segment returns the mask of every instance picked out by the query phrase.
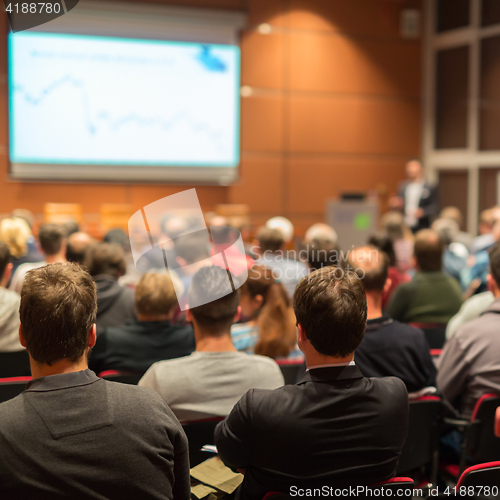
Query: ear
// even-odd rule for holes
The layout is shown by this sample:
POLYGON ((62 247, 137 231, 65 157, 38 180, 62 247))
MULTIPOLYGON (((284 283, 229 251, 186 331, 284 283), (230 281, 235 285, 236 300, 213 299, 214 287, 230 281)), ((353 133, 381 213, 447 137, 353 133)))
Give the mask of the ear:
POLYGON ((412 256, 410 260, 411 266, 412 268, 416 269, 418 268, 417 263, 415 256, 412 256))
POLYGON ((240 318, 241 312, 241 308, 242 307, 238 306, 237 311, 234 317, 233 322, 233 323, 237 323, 240 318))
POLYGON ((22 325, 20 325, 19 328, 19 340, 21 345, 25 348, 26 348, 26 344, 22 331, 22 325))
POLYGON ((383 294, 386 295, 389 291, 392 285, 392 280, 389 278, 387 278, 383 288, 383 294))
POLYGON ((193 316, 191 312, 191 311, 187 305, 185 311, 186 320, 191 323, 192 321, 193 323, 193 316))
POLYGON ((96 334, 96 324, 93 324, 90 331, 89 335, 88 346, 89 348, 93 348, 95 346, 96 342, 97 335, 96 334))
POLYGON ((492 292, 495 296, 498 290, 498 286, 491 274, 488 274, 487 277, 488 290, 492 292))
POLYGON ((498 437, 500 437, 500 407, 498 407, 496 411, 495 420, 495 435, 498 437))
POLYGON ((298 339, 300 342, 304 342, 308 340, 307 336, 303 327, 301 324, 299 324, 297 325, 298 333, 298 339))
POLYGON ((4 286, 9 282, 12 276, 13 263, 8 263, 4 271, 3 275, 0 279, 0 284, 4 286))
POLYGON ((260 308, 262 306, 264 299, 262 295, 258 294, 253 299, 256 303, 256 305, 260 308))

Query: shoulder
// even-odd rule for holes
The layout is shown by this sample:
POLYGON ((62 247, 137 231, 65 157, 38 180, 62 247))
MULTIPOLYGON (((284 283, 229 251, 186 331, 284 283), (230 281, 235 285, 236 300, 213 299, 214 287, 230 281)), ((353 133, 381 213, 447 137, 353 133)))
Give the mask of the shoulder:
POLYGON ((255 354, 243 354, 249 361, 249 362, 254 364, 263 368, 275 371, 280 370, 279 366, 276 361, 266 356, 259 355, 255 354))
POLYGON ((425 338, 425 334, 421 329, 399 321, 393 320, 392 322, 393 328, 397 333, 403 335, 415 338, 425 338))
POLYGON ((368 385, 367 390, 372 392, 373 396, 382 401, 384 401, 384 405, 391 406, 404 406, 408 404, 408 394, 407 389, 403 381, 396 377, 387 377, 377 378, 367 378, 368 385))
POLYGON ((2 304, 13 305, 13 306, 19 303, 20 301, 20 295, 15 291, 0 287, 0 300, 2 304))

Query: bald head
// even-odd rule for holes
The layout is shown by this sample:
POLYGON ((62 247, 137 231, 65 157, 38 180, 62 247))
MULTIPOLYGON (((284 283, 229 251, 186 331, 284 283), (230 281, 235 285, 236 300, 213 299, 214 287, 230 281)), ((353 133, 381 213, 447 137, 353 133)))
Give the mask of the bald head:
POLYGON ((414 246, 414 256, 416 260, 417 268, 421 271, 433 272, 442 270, 442 258, 444 249, 444 245, 443 241, 438 233, 431 229, 425 229, 418 232, 415 237, 414 246))
POLYGON ((66 256, 67 260, 74 263, 83 264, 85 258, 85 254, 87 249, 94 241, 92 237, 88 234, 84 232, 78 232, 71 234, 67 241, 66 256))
POLYGON ((388 276, 389 260, 386 254, 373 246, 367 246, 354 249, 351 251, 347 260, 347 264, 351 267, 362 280, 366 294, 375 293, 382 293, 388 276))

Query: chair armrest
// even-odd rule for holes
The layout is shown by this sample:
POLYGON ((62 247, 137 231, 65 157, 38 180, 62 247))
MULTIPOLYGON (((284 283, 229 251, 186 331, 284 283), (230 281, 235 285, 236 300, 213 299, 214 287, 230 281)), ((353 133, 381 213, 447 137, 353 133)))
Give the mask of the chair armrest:
POLYGON ((443 421, 446 425, 449 425, 455 427, 467 427, 470 423, 470 421, 465 419, 449 418, 444 418, 443 421))

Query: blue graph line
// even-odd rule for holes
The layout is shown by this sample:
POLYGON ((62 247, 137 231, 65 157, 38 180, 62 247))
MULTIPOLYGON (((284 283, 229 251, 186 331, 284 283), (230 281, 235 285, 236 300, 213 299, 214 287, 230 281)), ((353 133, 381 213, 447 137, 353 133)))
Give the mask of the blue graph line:
POLYGON ((130 123, 135 123, 141 126, 148 127, 158 127, 167 130, 172 128, 180 122, 185 121, 194 131, 199 132, 206 133, 219 149, 224 149, 220 143, 221 131, 213 131, 209 124, 197 121, 192 116, 189 112, 183 111, 178 112, 171 118, 166 120, 160 116, 145 117, 133 112, 116 119, 113 119, 111 114, 104 110, 97 113, 93 121, 91 113, 90 99, 84 82, 69 75, 65 76, 53 82, 40 91, 39 96, 30 95, 21 84, 14 84, 13 89, 14 91, 22 94, 25 101, 34 106, 38 106, 48 97, 59 88, 65 85, 72 86, 80 91, 84 114, 85 124, 89 134, 95 135, 98 130, 97 122, 107 122, 110 129, 116 131, 130 123))

